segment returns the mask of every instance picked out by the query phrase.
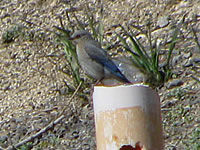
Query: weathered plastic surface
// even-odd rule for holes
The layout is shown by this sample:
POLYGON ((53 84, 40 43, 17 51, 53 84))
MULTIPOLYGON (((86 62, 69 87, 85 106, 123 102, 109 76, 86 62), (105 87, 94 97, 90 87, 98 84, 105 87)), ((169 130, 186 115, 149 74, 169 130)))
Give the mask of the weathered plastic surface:
POLYGON ((155 91, 148 87, 143 85, 125 85, 121 86, 110 87, 100 86, 94 86, 93 100, 95 116, 96 135, 97 141, 97 150, 162 150, 163 148, 162 123, 161 119, 160 102, 158 94, 155 91))

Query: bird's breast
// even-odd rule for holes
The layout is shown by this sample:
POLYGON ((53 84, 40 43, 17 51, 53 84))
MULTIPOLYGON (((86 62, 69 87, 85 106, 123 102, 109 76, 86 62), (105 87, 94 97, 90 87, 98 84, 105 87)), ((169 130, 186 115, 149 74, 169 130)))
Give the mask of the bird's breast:
POLYGON ((98 80, 103 78, 104 76, 104 67, 102 65, 98 63, 94 60, 92 60, 86 52, 83 47, 77 47, 77 54, 79 62, 79 63, 81 67, 85 72, 85 73, 93 78, 97 79, 98 80))

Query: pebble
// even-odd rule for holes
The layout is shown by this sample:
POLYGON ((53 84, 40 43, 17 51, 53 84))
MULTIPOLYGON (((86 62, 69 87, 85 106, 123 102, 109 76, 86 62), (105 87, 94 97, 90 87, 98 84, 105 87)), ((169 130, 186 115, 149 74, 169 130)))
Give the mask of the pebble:
POLYGON ((191 60, 195 63, 199 63, 200 62, 200 58, 194 58, 191 60))
POLYGON ((59 90, 61 95, 65 95, 68 94, 69 91, 67 87, 63 87, 59 90))
POLYGON ((3 142, 5 142, 8 138, 8 136, 6 135, 1 135, 0 137, 0 141, 3 142))
POLYGON ((180 55, 176 56, 174 56, 172 60, 172 64, 173 66, 177 64, 182 58, 182 56, 180 55))
POLYGON ((157 22, 158 26, 162 28, 163 27, 167 26, 169 24, 168 17, 169 16, 163 16, 159 17, 157 22))
POLYGON ((25 135, 27 132, 27 127, 19 125, 18 126, 16 130, 16 132, 20 135, 25 135))
POLYGON ((164 108, 168 108, 173 106, 179 101, 175 99, 175 100, 168 101, 160 107, 164 108))
POLYGON ((200 58, 193 58, 186 60, 183 62, 183 64, 184 67, 189 67, 194 65, 194 63, 200 63, 200 58))
POLYGON ((193 66, 193 62, 190 58, 189 60, 184 60, 182 64, 183 64, 183 67, 188 67, 193 66))
POLYGON ((186 53, 182 56, 186 59, 187 59, 191 57, 193 55, 190 53, 186 53))
POLYGON ((184 82, 183 81, 179 79, 174 79, 176 80, 172 80, 167 86, 168 89, 169 87, 169 89, 174 87, 183 85, 184 82))

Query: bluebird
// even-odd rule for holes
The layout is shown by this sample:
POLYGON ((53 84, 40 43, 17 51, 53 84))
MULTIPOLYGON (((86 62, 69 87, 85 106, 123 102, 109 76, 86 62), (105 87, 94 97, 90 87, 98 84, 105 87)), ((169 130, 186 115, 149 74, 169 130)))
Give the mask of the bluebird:
POLYGON ((122 82, 126 83, 130 83, 130 82, 122 73, 112 60, 105 50, 101 48, 100 44, 92 38, 92 36, 88 31, 84 30, 77 30, 69 39, 70 41, 71 39, 75 45, 76 43, 76 51, 78 58, 79 63, 81 67, 87 75, 99 81, 110 78, 114 78, 122 82))

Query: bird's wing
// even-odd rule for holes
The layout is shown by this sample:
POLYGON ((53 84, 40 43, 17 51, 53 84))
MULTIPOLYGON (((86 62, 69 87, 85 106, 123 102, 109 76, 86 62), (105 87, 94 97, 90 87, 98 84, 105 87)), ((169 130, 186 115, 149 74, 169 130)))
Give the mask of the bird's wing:
POLYGON ((86 45, 85 50, 86 52, 92 60, 96 61, 96 62, 101 64, 107 68, 117 71, 118 69, 117 67, 114 63, 109 57, 105 50, 104 50, 93 45, 86 45))
POLYGON ((102 65, 108 69, 111 73, 119 78, 120 78, 126 82, 128 82, 128 80, 126 78, 121 72, 115 64, 109 57, 105 50, 97 47, 91 44, 92 45, 86 45, 85 48, 86 53, 88 54, 91 59, 102 65))

